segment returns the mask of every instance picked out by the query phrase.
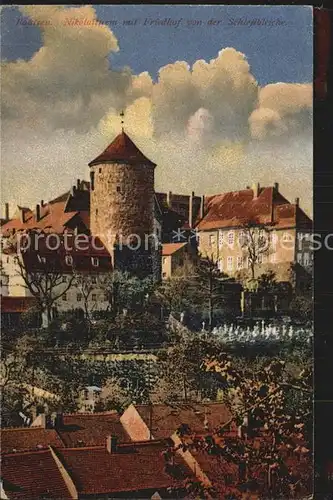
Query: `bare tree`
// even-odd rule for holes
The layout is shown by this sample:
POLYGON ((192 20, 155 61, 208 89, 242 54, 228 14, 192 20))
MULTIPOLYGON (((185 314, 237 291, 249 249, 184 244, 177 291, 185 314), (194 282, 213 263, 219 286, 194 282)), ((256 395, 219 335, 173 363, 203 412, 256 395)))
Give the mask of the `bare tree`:
POLYGON ((242 227, 242 234, 240 238, 240 245, 243 251, 244 256, 248 259, 248 265, 251 275, 251 280, 255 280, 255 271, 263 256, 269 254, 270 248, 270 238, 271 232, 268 226, 253 219, 245 223, 242 227))
POLYGON ((82 297, 83 308, 85 317, 88 323, 89 329, 91 326, 91 317, 92 313, 96 310, 98 304, 97 301, 93 301, 92 298, 93 293, 97 291, 104 290, 106 283, 106 278, 103 278, 100 274, 98 277, 93 274, 84 273, 74 270, 74 278, 73 285, 78 291, 82 297), (97 284, 97 278, 100 281, 97 284))
POLYGON ((20 253, 15 256, 15 262, 17 267, 18 275, 23 279, 23 287, 27 289, 36 300, 39 309, 42 315, 43 327, 48 327, 53 318, 53 308, 58 299, 62 297, 72 287, 75 276, 74 274, 70 275, 65 275, 63 271, 59 267, 55 259, 43 257, 38 261, 38 265, 27 265, 24 254, 20 253), (66 276, 66 281, 64 280, 64 276, 66 276))

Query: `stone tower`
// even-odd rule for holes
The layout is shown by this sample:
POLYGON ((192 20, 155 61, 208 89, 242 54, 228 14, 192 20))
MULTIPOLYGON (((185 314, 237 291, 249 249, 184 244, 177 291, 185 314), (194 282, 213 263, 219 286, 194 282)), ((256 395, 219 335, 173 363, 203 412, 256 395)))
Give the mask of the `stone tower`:
POLYGON ((156 165, 147 158, 142 153, 123 130, 106 149, 95 159, 89 163, 91 187, 90 192, 90 227, 92 235, 99 237, 111 254, 115 267, 126 267, 125 261, 136 262, 136 267, 150 267, 149 261, 151 253, 146 242, 149 235, 154 233, 154 172, 156 165))

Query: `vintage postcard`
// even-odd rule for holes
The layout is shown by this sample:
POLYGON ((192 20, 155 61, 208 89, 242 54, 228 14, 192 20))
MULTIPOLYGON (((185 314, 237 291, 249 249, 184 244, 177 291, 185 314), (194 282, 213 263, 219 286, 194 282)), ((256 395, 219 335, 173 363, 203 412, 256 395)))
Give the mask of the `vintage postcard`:
POLYGON ((1 465, 1 499, 15 499, 212 498, 229 500, 313 498, 312 321, 313 295, 313 253, 323 244, 312 231, 313 9, 308 6, 98 5, 14 5, 1 9, 1 159, 2 193, 1 244, 1 465))

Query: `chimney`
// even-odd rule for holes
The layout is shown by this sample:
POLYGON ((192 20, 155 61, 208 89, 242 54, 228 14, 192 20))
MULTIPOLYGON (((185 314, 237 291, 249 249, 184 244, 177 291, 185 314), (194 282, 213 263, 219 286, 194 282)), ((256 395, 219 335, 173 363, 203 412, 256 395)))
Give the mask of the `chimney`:
POLYGON ((200 211, 200 218, 201 220, 204 216, 204 210, 205 198, 203 194, 201 198, 200 211))
POLYGON ((259 183, 255 183, 252 185, 252 189, 254 193, 254 198, 258 198, 260 189, 260 185, 259 183))
POLYGON ((113 435, 109 435, 106 439, 106 446, 108 453, 112 454, 117 452, 118 439, 117 436, 113 435))
POLYGON ((279 184, 280 183, 276 182, 274 184, 274 189, 277 193, 279 190, 279 184))
POLYGON ((299 200, 300 201, 299 197, 296 197, 295 200, 295 204, 298 208, 299 204, 299 200))
POLYGON ((41 217, 41 208, 39 204, 37 204, 36 207, 36 220, 37 222, 40 221, 41 217))
POLYGON ((195 194, 196 193, 192 192, 189 199, 189 227, 192 228, 193 226, 193 203, 195 194))
POLYGON ((81 186, 81 182, 80 179, 77 179, 77 191, 79 191, 81 186))
POLYGON ((171 207, 172 197, 172 193, 170 190, 167 195, 167 204, 170 209, 171 207))
POLYGON ((9 219, 9 203, 7 203, 9 202, 5 203, 5 220, 8 221, 9 219))

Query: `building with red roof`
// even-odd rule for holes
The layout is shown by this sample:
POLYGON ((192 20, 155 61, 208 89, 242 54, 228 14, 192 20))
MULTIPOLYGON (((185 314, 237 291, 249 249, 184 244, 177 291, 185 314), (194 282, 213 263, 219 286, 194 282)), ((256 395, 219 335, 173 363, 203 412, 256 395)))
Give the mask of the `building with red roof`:
POLYGON ((32 499, 36 500, 47 499, 66 500, 78 498, 76 489, 69 475, 55 455, 52 449, 50 448, 38 451, 18 452, 3 455, 1 460, 2 494, 1 498, 5 498, 11 500, 23 500, 32 499))
POLYGON ((270 270, 274 271, 278 281, 289 282, 300 288, 305 287, 311 278, 312 262, 311 240, 312 228, 312 221, 299 206, 298 197, 293 204, 281 195, 277 182, 273 187, 262 187, 258 184, 244 190, 210 196, 205 198, 202 217, 197 219, 195 227, 199 238, 199 250, 203 256, 207 256, 216 261, 220 270, 231 276, 251 275, 251 261, 255 260, 254 267, 257 276, 270 270), (267 244, 262 246, 263 250, 259 252, 257 243, 253 246, 256 257, 252 258, 246 238, 251 238, 251 233, 266 239, 267 244))
MULTIPOLYGON (((156 165, 144 155, 123 130, 101 154, 90 162, 90 182, 78 179, 76 185, 69 191, 48 202, 41 200, 34 209, 20 206, 11 218, 7 203, 5 220, 1 227, 2 241, 8 241, 26 232, 38 240, 37 250, 26 251, 23 258, 27 266, 42 266, 51 259, 56 271, 70 276, 75 268, 85 275, 102 275, 115 268, 132 271, 143 277, 152 272, 157 279, 169 277, 184 261, 185 254, 190 250, 212 258, 223 272, 231 276, 242 278, 250 272, 249 253, 244 245, 238 245, 249 225, 263 227, 269 236, 268 250, 259 255, 255 264, 257 276, 270 269, 274 271, 279 281, 290 282, 303 289, 311 278, 312 254, 309 241, 313 223, 301 208, 298 197, 293 204, 280 193, 278 184, 264 187, 256 184, 243 190, 206 196, 154 192, 154 172, 156 165), (63 248, 63 240, 69 238, 72 242, 81 237, 81 244, 69 250, 63 248), (57 237, 62 237, 61 249, 54 250, 57 237)), ((2 259, 4 277, 1 284, 1 294, 20 296, 29 295, 21 280, 17 278, 9 252, 4 252, 2 259)), ((80 292, 70 290, 55 304, 57 311, 80 308, 82 300, 80 292)), ((103 308, 107 307, 102 290, 97 288, 91 307, 95 307, 97 303, 103 308)))

